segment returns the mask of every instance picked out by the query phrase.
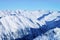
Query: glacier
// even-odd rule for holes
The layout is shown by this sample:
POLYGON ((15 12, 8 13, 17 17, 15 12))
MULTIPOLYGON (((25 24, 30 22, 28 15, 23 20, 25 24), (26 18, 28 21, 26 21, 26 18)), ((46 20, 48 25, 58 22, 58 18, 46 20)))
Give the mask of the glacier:
POLYGON ((0 10, 0 40, 59 40, 60 38, 60 12, 58 11, 54 11, 40 10, 36 10, 32 11, 26 10, 14 10, 16 11, 8 10, 0 10))

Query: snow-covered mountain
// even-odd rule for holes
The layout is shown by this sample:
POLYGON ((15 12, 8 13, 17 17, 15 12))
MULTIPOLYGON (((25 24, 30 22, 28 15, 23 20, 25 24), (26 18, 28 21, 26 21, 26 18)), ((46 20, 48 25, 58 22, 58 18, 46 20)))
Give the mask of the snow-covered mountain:
MULTIPOLYGON (((12 10, 2 10, 0 11, 0 40, 17 40, 20 39, 20 40, 50 40, 50 39, 44 39, 45 36, 44 36, 46 33, 49 33, 47 35, 49 35, 47 37, 49 36, 49 38, 50 38, 50 36, 51 34, 49 34, 50 32, 49 30, 52 30, 53 29, 55 33, 57 34, 56 36, 53 37, 57 38, 57 35, 59 35, 59 34, 57 34, 59 32, 57 31, 58 29, 55 28, 60 28, 60 11, 35 10, 35 11, 28 11, 28 10, 15 10, 15 11, 12 11, 12 10), (36 39, 38 37, 39 38, 39 36, 42 36, 42 37, 40 37, 40 39, 36 39)), ((58 40, 58 39, 55 39, 58 40)), ((51 39, 51 40, 53 40, 51 39)), ((52 31, 51 31, 52 32, 52 31)), ((53 35, 52 36, 53 36, 53 35)))

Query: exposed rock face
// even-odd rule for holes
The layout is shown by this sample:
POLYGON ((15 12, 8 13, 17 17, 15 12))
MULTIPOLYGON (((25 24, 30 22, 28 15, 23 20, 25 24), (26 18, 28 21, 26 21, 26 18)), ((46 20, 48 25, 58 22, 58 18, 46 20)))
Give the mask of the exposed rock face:
MULTIPOLYGON (((35 40, 36 37, 38 37, 38 36, 42 36, 42 37, 40 37, 41 40, 50 40, 50 39, 43 39, 45 36, 44 35, 46 34, 46 31, 48 33, 46 37, 48 37, 49 36, 49 38, 52 38, 50 37, 51 34, 50 35, 48 31, 53 29, 54 32, 57 34, 56 36, 53 36, 54 34, 52 35, 53 37, 57 38, 57 36, 58 34, 57 34, 58 33, 55 29, 57 28, 60 28, 60 12, 59 11, 45 11, 45 10, 39 10, 39 11, 37 10, 37 11, 28 11, 28 10, 16 10, 17 11, 5 10, 5 11, 0 11, 0 40, 14 40, 14 39, 17 40, 19 38, 20 40, 35 40)), ((39 40, 39 39, 36 39, 39 40)), ((52 31, 51 31, 52 32, 52 31)), ((58 38, 59 39, 59 38, 58 38)), ((52 40, 52 39, 51 39, 52 40)), ((57 40, 57 39, 56 40, 57 40)))

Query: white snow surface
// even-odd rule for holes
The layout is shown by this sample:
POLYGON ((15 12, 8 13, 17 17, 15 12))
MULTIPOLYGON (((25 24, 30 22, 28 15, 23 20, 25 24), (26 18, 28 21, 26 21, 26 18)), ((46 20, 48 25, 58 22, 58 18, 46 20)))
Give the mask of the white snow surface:
MULTIPOLYGON (((37 11, 28 11, 28 10, 26 10, 24 11, 24 10, 9 11, 8 9, 7 11, 0 11, 0 16, 1 18, 0 18, 0 40, 2 40, 2 38, 4 38, 4 36, 3 36, 4 33, 6 35, 8 36, 8 40, 11 40, 9 39, 10 38, 10 34, 12 36, 12 38, 16 39, 15 38, 21 38, 21 36, 18 36, 19 34, 17 35, 17 32, 18 30, 22 29, 22 30, 25 30, 25 28, 40 28, 40 26, 45 25, 46 24, 46 21, 51 21, 53 20, 56 19, 55 22, 57 19, 58 18, 58 20, 60 20, 60 18, 57 17, 60 16, 60 13, 58 13, 57 11, 54 12, 55 11, 51 12, 52 13, 46 16, 44 16, 41 20, 37 20, 39 17, 42 17, 44 15, 49 13, 49 11, 41 10, 40 11, 37 10, 37 11), (33 23, 29 19, 31 19, 33 21, 33 23), (37 23, 39 23, 40 26, 39 27, 37 23), (11 33, 11 32, 13 32, 11 33), (13 35, 12 34, 13 33, 13 35)), ((29 34, 29 33, 24 34, 25 35, 29 34)), ((56 31, 57 32, 57 31, 56 31)), ((59 33, 58 33, 59 34, 59 33)), ((23 35, 23 34, 22 35, 23 35)), ((45 37, 45 36, 44 36, 45 37)), ((44 39, 45 39, 45 38, 44 39)), ((46 40, 47 40, 47 39, 46 40)))

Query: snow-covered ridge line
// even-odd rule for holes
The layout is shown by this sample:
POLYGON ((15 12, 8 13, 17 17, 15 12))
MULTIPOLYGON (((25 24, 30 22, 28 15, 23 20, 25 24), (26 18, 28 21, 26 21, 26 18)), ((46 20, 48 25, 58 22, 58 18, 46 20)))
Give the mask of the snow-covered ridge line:
POLYGON ((8 10, 8 11, 0 11, 0 34, 1 35, 0 38, 2 40, 5 37, 4 35, 7 35, 8 38, 7 40, 9 40, 9 38, 11 38, 12 37, 12 40, 14 38, 15 39, 15 38, 21 38, 22 36, 24 36, 24 35, 28 35, 30 32, 27 32, 30 31, 30 28, 35 28, 36 29, 36 28, 41 28, 43 25, 46 25, 46 22, 53 21, 54 20, 54 21, 60 20, 59 16, 60 17, 60 12, 56 11, 55 12, 52 11, 52 12, 51 11, 44 11, 44 10, 41 10, 41 11, 27 11, 25 10, 25 11, 17 10, 17 11, 10 11, 8 10), (23 33, 22 33, 22 30, 23 30, 23 33), (27 30, 29 30, 27 31, 27 30), (20 34, 19 34, 20 33, 20 34), (17 34, 18 34, 18 35, 17 34), (19 36, 20 35, 20 36, 19 36), (2 37, 2 38, 1 38, 2 37))
POLYGON ((0 17, 7 15, 16 14, 20 15, 18 14, 22 15, 21 14, 25 16, 25 15, 28 16, 28 15, 32 14, 32 15, 35 14, 37 17, 37 15, 45 13, 43 14, 45 14, 49 12, 53 13, 54 12, 60 13, 59 11, 53 11, 41 10, 30 11, 26 10, 13 10, 15 11, 9 10, 0 10, 0 17), (34 13, 39 13, 37 14, 34 13), (27 15, 25 14, 29 14, 27 15))

